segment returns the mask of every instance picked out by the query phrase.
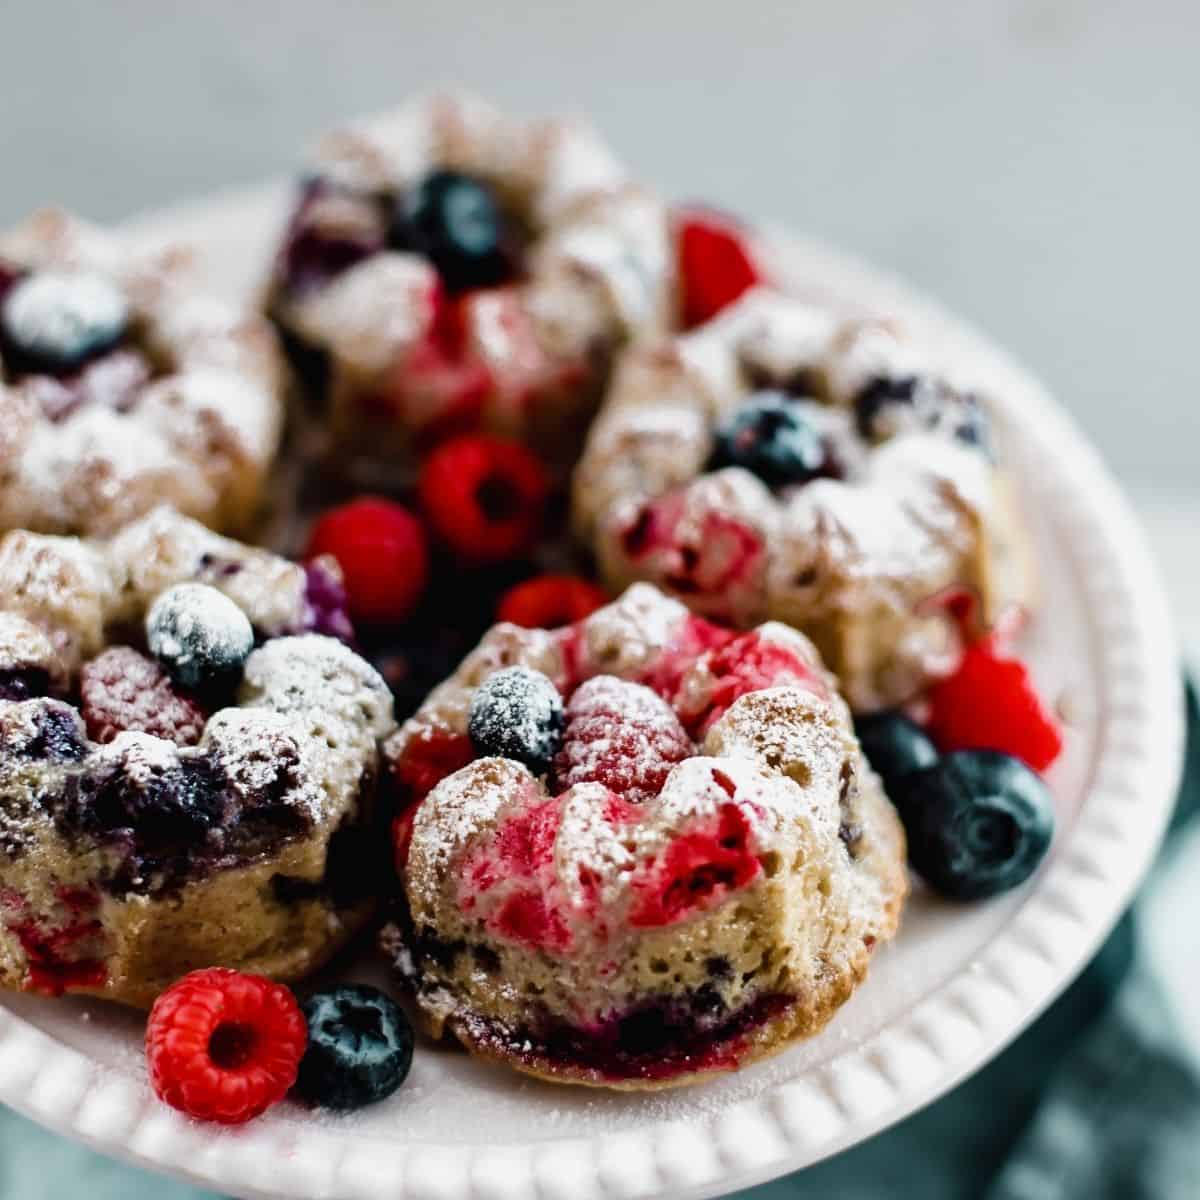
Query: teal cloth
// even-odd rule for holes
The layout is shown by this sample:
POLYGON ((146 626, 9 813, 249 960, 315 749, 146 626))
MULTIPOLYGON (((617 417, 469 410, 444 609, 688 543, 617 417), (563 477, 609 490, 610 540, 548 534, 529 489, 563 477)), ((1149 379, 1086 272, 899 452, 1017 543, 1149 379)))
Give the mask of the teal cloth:
MULTIPOLYGON (((736 1200, 1200 1200, 1200 1073, 1182 1051, 1155 980, 1136 955, 1136 904, 1083 974, 1054 1005, 1003 1054, 940 1101, 867 1142, 801 1172, 737 1195, 736 1200)), ((83 1194, 90 1200, 215 1200, 210 1194, 119 1165, 43 1131, 0 1108, 0 1200, 55 1200, 83 1194)), ((1200 808, 1200 705, 1188 687, 1188 762, 1171 833, 1175 834, 1200 808)))

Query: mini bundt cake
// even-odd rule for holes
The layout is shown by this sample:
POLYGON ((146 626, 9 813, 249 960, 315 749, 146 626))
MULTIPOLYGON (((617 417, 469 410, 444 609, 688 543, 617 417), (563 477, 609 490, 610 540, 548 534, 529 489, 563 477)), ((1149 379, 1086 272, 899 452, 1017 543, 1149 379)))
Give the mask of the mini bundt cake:
POLYGON ((321 140, 276 260, 266 304, 316 393, 341 463, 348 449, 361 461, 394 461, 447 433, 478 427, 520 438, 553 458, 575 455, 581 428, 594 408, 612 351, 639 332, 666 328, 674 313, 674 275, 667 208, 635 185, 589 127, 568 121, 518 121, 469 96, 418 100, 385 117, 331 133, 321 140))
POLYGON ((177 249, 153 250, 48 209, 0 238, 0 528, 104 537, 163 503, 224 531, 248 531, 257 517, 281 434, 283 365, 273 330, 261 316, 239 311, 193 289, 187 255, 177 249))
POLYGON ((821 1029, 865 975, 873 947, 894 934, 907 888, 903 835, 894 812, 860 754, 846 708, 808 639, 777 622, 740 635, 709 623, 642 583, 581 622, 549 632, 499 624, 389 742, 386 750, 401 806, 395 832, 405 900, 382 940, 432 1034, 450 1034, 475 1053, 549 1080, 626 1088, 669 1087, 743 1065, 821 1029))
POLYGON ((1026 558, 1005 477, 996 466, 986 413, 976 397, 935 371, 917 348, 884 322, 838 319, 830 312, 760 288, 696 331, 626 352, 572 481, 576 533, 595 551, 601 573, 614 590, 640 579, 653 582, 699 613, 748 627, 767 619, 785 621, 812 637, 855 711, 881 708, 909 699, 929 681, 953 669, 960 649, 957 621, 938 600, 965 589, 976 594, 983 622, 1028 596, 1026 558))
POLYGON ((335 636, 349 634, 335 564, 322 560, 304 567, 229 540, 168 509, 158 509, 103 542, 12 530, 0 542, 0 986, 47 992, 85 992, 144 1007, 178 977, 195 968, 223 965, 287 980, 303 976, 325 961, 370 916, 380 875, 372 876, 374 803, 382 739, 394 730, 391 695, 378 673, 335 636))

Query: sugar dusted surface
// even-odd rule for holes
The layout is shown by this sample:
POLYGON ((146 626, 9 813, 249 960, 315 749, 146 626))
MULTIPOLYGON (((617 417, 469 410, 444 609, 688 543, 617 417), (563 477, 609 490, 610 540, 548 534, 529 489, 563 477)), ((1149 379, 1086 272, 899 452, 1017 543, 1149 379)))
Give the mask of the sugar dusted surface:
POLYGON ((614 589, 645 578, 677 594, 695 611, 749 627, 772 616, 807 629, 822 643, 856 707, 870 708, 901 701, 921 679, 944 669, 947 636, 935 637, 929 614, 915 612, 922 602, 955 585, 985 592, 985 608, 1025 600, 1028 583, 1012 554, 1019 541, 997 469, 985 454, 955 441, 951 431, 901 427, 873 443, 857 430, 854 403, 864 384, 879 378, 904 383, 916 377, 940 381, 954 396, 964 396, 958 370, 944 365, 896 328, 877 321, 841 317, 813 305, 759 288, 695 331, 626 352, 574 478, 572 522, 593 545, 602 574, 614 589), (840 476, 772 490, 741 468, 708 470, 714 431, 752 390, 770 385, 817 396, 803 405, 829 445, 840 476), (888 646, 900 647, 894 663, 888 646))
POLYGON ((38 375, 7 382, 0 362, 0 397, 8 428, 0 437, 0 463, 6 479, 0 489, 0 528, 26 528, 66 532, 109 533, 164 501, 219 525, 236 526, 256 504, 259 486, 275 454, 282 428, 282 368, 272 333, 263 320, 196 292, 184 254, 151 249, 55 211, 44 211, 0 237, 0 258, 41 272, 49 280, 70 275, 90 281, 129 311, 133 340, 159 370, 157 379, 142 382, 115 407, 92 398, 59 417, 43 410, 37 389, 46 381, 38 375))

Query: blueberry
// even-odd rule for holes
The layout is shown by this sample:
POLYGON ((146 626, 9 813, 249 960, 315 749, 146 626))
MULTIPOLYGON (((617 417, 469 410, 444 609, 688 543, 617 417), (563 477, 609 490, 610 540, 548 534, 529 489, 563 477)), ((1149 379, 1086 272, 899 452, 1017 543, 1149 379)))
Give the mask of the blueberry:
POLYGON ((428 175, 400 197, 390 232, 390 243, 397 248, 412 250, 432 260, 449 292, 498 285, 512 276, 513 268, 508 246, 509 235, 503 213, 491 189, 479 179, 449 170, 437 170, 428 175))
POLYGON ((1042 779, 1019 759, 993 750, 963 750, 944 755, 935 765, 903 775, 889 789, 907 832, 910 861, 936 892, 958 900, 982 899, 1010 889, 1029 879, 1050 846, 1054 825, 1052 799, 1042 779))
POLYGON ((18 373, 41 372, 59 376, 72 373, 89 360, 114 348, 125 335, 129 321, 129 308, 120 290, 104 276, 81 271, 49 270, 26 275, 6 292, 0 311, 0 325, 5 355, 18 373))
POLYGON ((774 486, 802 483, 819 476, 832 474, 832 464, 827 441, 806 415, 803 406, 793 398, 775 390, 753 394, 717 432, 713 466, 737 466, 749 470, 769 485, 774 486))
POLYGON ((918 397, 921 385, 915 376, 898 378, 877 377, 865 385, 855 399, 855 415, 858 432, 866 439, 876 441, 892 436, 907 425, 916 425, 918 397))
POLYGON ((146 618, 146 636, 150 651, 172 678, 183 687, 208 690, 227 686, 238 677, 253 646, 254 636, 250 622, 240 608, 222 592, 205 584, 183 583, 169 588, 158 596, 146 618))
POLYGON ((930 739, 914 721, 897 711, 885 711, 857 718, 855 724, 856 732, 864 754, 872 767, 883 779, 886 785, 910 772, 930 767, 938 761, 938 752, 930 739))
POLYGON ((296 1086, 296 1093, 313 1105, 340 1111, 357 1109, 387 1098, 397 1090, 410 1072, 415 1038, 410 1023, 401 1008, 383 992, 367 985, 342 985, 310 997, 301 1006, 308 1025, 308 1046, 300 1066, 296 1086))
POLYGON ((499 670, 487 678, 475 692, 470 706, 468 732, 475 749, 482 755, 495 755, 522 762, 538 775, 547 772, 561 742, 564 723, 563 703, 557 688, 545 675, 522 665, 499 670))

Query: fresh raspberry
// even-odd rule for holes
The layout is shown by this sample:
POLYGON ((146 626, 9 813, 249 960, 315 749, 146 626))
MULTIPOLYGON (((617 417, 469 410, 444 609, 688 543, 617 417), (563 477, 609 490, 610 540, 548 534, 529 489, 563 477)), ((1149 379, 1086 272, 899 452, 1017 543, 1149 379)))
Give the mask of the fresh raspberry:
POLYGON ((159 996, 150 1014, 146 1034, 146 1052, 152 1086, 162 1101, 194 1118, 234 1125, 251 1120, 282 1099, 295 1081, 308 1038, 304 1017, 290 990, 278 983, 222 967, 192 972, 159 996))
POLYGON ((392 778, 399 795, 399 802, 405 807, 419 802, 444 778, 465 766, 475 758, 475 751, 467 735, 436 728, 425 728, 412 736, 392 765, 392 778))
POLYGON ((474 563, 494 562, 513 557, 528 548, 538 531, 549 487, 545 470, 535 456, 520 444, 489 435, 462 435, 441 445, 426 459, 419 481, 420 501, 432 527, 447 544, 464 559, 474 563))
POLYGON ((323 513, 312 530, 307 552, 308 559, 327 553, 337 560, 343 573, 351 616, 367 624, 402 622, 417 605, 428 581, 429 559, 426 534, 419 520, 403 506, 379 497, 366 496, 323 513))
POLYGON ((821 696, 825 694, 824 685, 803 660, 786 646, 751 632, 736 638, 712 652, 706 665, 714 680, 703 708, 684 711, 681 715, 687 728, 700 737, 742 696, 771 687, 800 686, 821 696))
POLYGON ((577 783, 599 782, 630 802, 646 801, 659 794, 673 766, 693 754, 693 745, 671 706, 647 687, 612 676, 597 676, 578 687, 565 709, 566 721, 562 744, 555 761, 555 776, 558 788, 565 791, 577 783))
POLYGON ((90 739, 107 744, 123 731, 142 732, 172 741, 181 747, 199 743, 206 723, 206 714, 195 700, 177 690, 160 666, 131 647, 117 646, 106 650, 82 668, 80 680, 81 709, 90 739))
POLYGON ((395 863, 398 873, 406 868, 412 833, 412 826, 418 809, 427 794, 444 778, 465 766, 474 759, 475 753, 469 737, 445 730, 423 729, 409 740, 390 768, 397 808, 391 831, 395 863))
POLYGON ((684 324, 689 328, 706 322, 752 287, 764 282, 764 276, 755 262, 749 247, 746 232, 735 220, 711 211, 692 211, 681 214, 677 235, 684 324))
POLYGON ((544 574, 525 581, 508 590, 501 598, 497 610, 497 619, 527 628, 553 629, 582 620, 607 603, 608 598, 600 587, 580 577, 562 574, 544 574))
POLYGON ((957 672, 933 685, 928 694, 928 732, 943 753, 963 749, 992 749, 1020 758, 1035 771, 1044 771, 1059 757, 1063 744, 1061 726, 1039 696, 1026 666, 1015 658, 1002 656, 997 636, 987 636, 968 645, 957 672))

